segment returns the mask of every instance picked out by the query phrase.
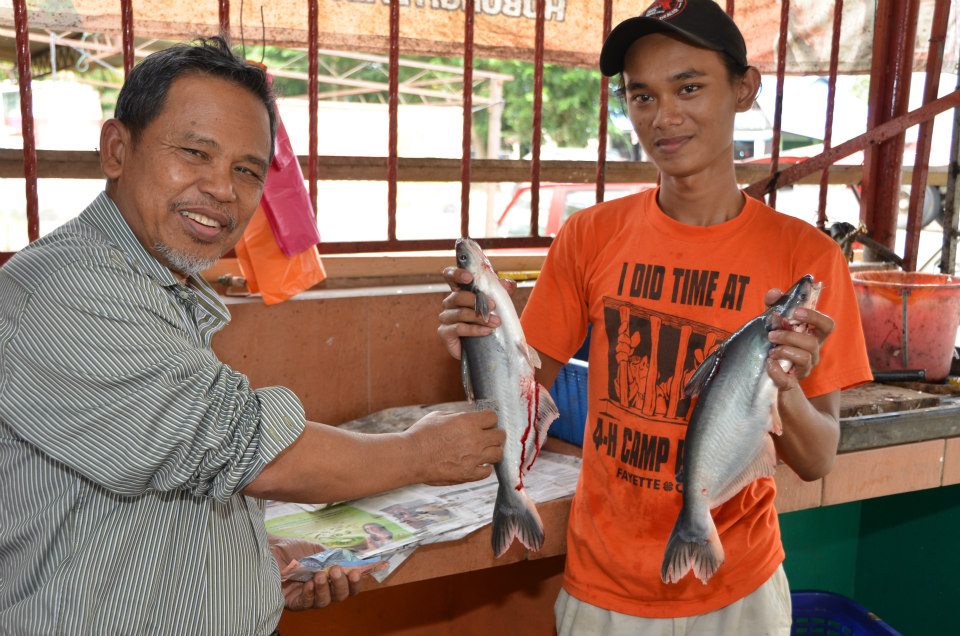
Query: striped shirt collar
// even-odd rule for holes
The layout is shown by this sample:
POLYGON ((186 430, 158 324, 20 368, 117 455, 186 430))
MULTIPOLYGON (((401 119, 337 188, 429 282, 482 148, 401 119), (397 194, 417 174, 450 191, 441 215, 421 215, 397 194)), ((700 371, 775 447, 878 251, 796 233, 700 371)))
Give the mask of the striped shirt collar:
POLYGON ((170 270, 149 253, 133 232, 117 206, 104 190, 88 207, 83 214, 87 221, 99 229, 124 255, 132 267, 154 279, 162 287, 170 289, 179 295, 192 292, 196 296, 196 300, 221 324, 227 324, 230 319, 229 311, 220 299, 216 291, 211 288, 201 276, 191 276, 186 285, 180 282, 170 270))

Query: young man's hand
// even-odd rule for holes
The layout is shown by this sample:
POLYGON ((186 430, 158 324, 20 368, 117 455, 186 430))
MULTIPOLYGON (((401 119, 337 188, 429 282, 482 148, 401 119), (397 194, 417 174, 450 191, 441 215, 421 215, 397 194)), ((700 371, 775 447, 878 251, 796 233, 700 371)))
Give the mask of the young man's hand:
MULTIPOLYGON (((835 324, 832 318, 816 310, 805 308, 797 308, 793 315, 794 319, 800 321, 802 329, 795 329, 782 320, 781 328, 769 332, 769 339, 775 345, 770 352, 767 365, 769 375, 780 391, 786 391, 799 387, 799 381, 809 376, 820 360, 820 350, 823 343, 832 332, 835 324), (778 362, 780 360, 788 361, 793 364, 789 372, 785 372, 778 362)), ((781 290, 771 288, 765 296, 765 302, 769 305, 776 301, 782 294, 781 290)))
MULTIPOLYGON (((464 290, 460 286, 469 284, 472 280, 472 275, 464 268, 446 267, 442 273, 452 292, 443 300, 439 320, 438 335, 452 356, 459 360, 461 356, 460 336, 488 336, 501 322, 495 313, 491 313, 488 321, 484 321, 475 311, 476 295, 472 292, 464 290)), ((516 282, 501 277, 500 282, 511 297, 516 289, 516 282)), ((490 310, 495 310, 494 299, 489 299, 490 310)))

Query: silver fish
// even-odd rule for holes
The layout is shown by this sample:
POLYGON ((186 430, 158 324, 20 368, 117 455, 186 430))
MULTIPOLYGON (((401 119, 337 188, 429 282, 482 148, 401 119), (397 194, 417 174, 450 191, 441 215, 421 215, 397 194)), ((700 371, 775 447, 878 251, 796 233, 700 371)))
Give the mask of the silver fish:
POLYGON ((498 425, 506 434, 502 460, 495 465, 499 486, 493 514, 492 545, 495 556, 501 556, 517 537, 528 549, 539 550, 544 540, 543 524, 533 502, 524 489, 523 480, 532 467, 546 438, 548 427, 558 416, 558 410, 548 391, 535 380, 535 369, 540 368, 540 359, 536 351, 528 346, 512 301, 501 284, 498 276, 479 246, 471 239, 461 238, 455 243, 458 266, 472 273, 473 281, 467 288, 476 294, 476 313, 486 319, 490 316, 489 299, 493 299, 501 325, 486 337, 462 337, 461 375, 467 399, 477 402, 479 408, 491 408, 498 415, 498 425))
MULTIPOLYGON (((677 474, 677 481, 683 484, 683 501, 681 510, 669 538, 662 564, 661 576, 664 583, 677 583, 690 571, 705 584, 715 573, 726 557, 710 511, 731 498, 753 480, 773 474, 776 466, 776 454, 770 432, 780 435, 782 431, 776 408, 777 390, 765 367, 772 344, 768 338, 769 331, 780 328, 783 319, 795 328, 800 328, 792 316, 796 308, 815 308, 821 285, 814 284, 812 275, 805 275, 762 314, 750 320, 709 355, 692 375, 684 390, 685 395, 698 395, 687 430, 682 467, 677 474)), ((780 361, 784 370, 789 370, 789 362, 780 361)))

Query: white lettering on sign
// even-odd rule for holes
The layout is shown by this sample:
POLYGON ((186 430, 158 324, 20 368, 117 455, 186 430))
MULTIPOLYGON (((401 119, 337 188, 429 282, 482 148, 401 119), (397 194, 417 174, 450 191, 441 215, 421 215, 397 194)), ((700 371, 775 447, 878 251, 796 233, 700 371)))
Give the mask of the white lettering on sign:
MULTIPOLYGON (((506 17, 536 20, 536 0, 475 0, 475 13, 493 16, 501 15, 506 17)), ((399 0, 399 6, 404 7, 428 8, 434 10, 457 11, 465 11, 466 0, 399 0)), ((566 0, 545 0, 545 21, 563 22, 565 18, 566 0)), ((365 4, 373 4, 377 0, 339 0, 349 2, 365 4)), ((391 0, 380 0, 384 5, 389 5, 391 0)))

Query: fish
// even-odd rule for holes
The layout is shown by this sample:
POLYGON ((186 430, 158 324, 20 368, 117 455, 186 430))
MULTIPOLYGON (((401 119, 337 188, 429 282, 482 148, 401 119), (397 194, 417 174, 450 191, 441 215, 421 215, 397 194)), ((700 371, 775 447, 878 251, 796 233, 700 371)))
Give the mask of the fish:
POLYGON ((491 409, 497 414, 499 428, 506 432, 502 459, 493 466, 499 483, 492 519, 492 546, 495 557, 500 557, 517 538, 527 548, 536 551, 542 547, 544 536, 543 524, 535 505, 524 488, 524 477, 530 472, 545 440, 550 425, 559 415, 557 407, 547 389, 534 378, 541 363, 538 353, 527 345, 515 307, 494 269, 478 244, 466 237, 456 241, 457 266, 471 273, 473 281, 462 287, 476 294, 475 312, 486 320, 490 315, 490 298, 502 323, 489 336, 461 337, 461 379, 467 399, 482 409, 491 409))
MULTIPOLYGON (((730 499, 751 482, 774 473, 777 459, 771 433, 782 434, 782 425, 776 410, 777 390, 766 369, 768 354, 773 345, 767 337, 770 331, 788 326, 799 331, 805 327, 791 317, 798 307, 814 309, 822 286, 809 274, 804 276, 761 314, 753 318, 720 344, 697 368, 684 388, 684 395, 697 397, 687 429, 683 461, 675 477, 682 486, 682 506, 667 542, 661 569, 663 583, 678 583, 690 570, 705 585, 726 558, 710 511, 730 499)), ((778 361, 786 372, 792 367, 788 361, 778 361)))

